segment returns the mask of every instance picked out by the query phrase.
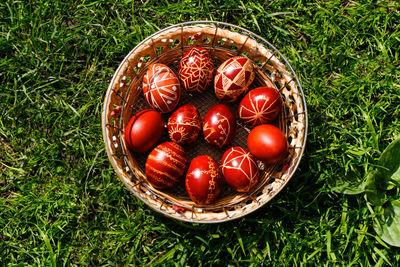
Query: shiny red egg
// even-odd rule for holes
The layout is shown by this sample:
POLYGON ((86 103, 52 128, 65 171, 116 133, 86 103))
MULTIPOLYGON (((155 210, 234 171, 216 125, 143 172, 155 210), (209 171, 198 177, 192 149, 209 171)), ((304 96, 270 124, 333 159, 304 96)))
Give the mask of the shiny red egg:
POLYGON ((223 180, 218 163, 214 159, 209 156, 205 155, 201 155, 193 159, 190 164, 188 171, 187 171, 185 183, 187 192, 189 196, 195 203, 200 204, 210 204, 216 200, 220 193, 223 185, 223 180))
POLYGON ((278 91, 273 88, 269 87, 259 87, 248 92, 241 101, 238 110, 239 116, 243 122, 253 127, 261 124, 270 123, 274 121, 278 116, 281 111, 282 107, 282 98, 278 91))
POLYGON ((242 56, 237 56, 229 59, 222 63, 216 72, 214 83, 215 93, 218 99, 227 102, 233 102, 237 100, 245 93, 249 90, 249 87, 253 81, 255 77, 255 72, 253 63, 247 58, 242 56))
POLYGON ((159 63, 156 63, 149 66, 147 71, 143 78, 143 92, 146 99, 150 106, 162 113, 167 113, 173 110, 177 105, 180 99, 181 93, 181 89, 179 81, 177 77, 173 71, 167 66, 159 63))
POLYGON ((202 93, 208 88, 211 83, 213 79, 214 65, 212 60, 207 50, 199 47, 194 47, 185 53, 180 62, 178 72, 178 76, 181 82, 184 89, 189 92, 193 92, 202 93))
POLYGON ((268 164, 276 163, 284 159, 288 152, 288 144, 287 140, 285 136, 281 130, 275 126, 268 124, 263 124, 256 127, 250 131, 247 142, 248 148, 251 154, 255 156, 258 159, 268 164))
POLYGON ((219 104, 212 107, 206 114, 203 121, 203 134, 205 139, 209 144, 214 145, 220 148, 232 142, 235 135, 236 129, 236 119, 234 114, 232 110, 227 106, 223 104, 219 104))
POLYGON ((232 147, 225 152, 222 158, 221 164, 222 168, 222 172, 226 182, 234 189, 239 192, 249 192, 257 183, 259 179, 260 174, 259 169, 256 162, 254 157, 249 152, 244 149, 240 147, 232 147))
POLYGON ((165 142, 155 147, 149 155, 147 159, 145 167, 145 171, 146 177, 149 183, 154 187, 160 189, 165 189, 173 187, 180 179, 183 175, 186 168, 187 162, 186 154, 182 147, 177 144, 173 142, 165 142))
POLYGON ((185 104, 177 109, 170 117, 168 121, 168 132, 171 140, 179 144, 187 144, 195 142, 197 140, 199 133, 201 129, 201 125, 202 121, 199 113, 195 106, 189 104, 185 104))
POLYGON ((155 146, 160 139, 163 133, 165 127, 165 123, 159 111, 148 109, 139 112, 132 117, 125 128, 124 133, 125 140, 127 145, 128 149, 132 150, 136 152, 144 152, 150 149, 155 146))

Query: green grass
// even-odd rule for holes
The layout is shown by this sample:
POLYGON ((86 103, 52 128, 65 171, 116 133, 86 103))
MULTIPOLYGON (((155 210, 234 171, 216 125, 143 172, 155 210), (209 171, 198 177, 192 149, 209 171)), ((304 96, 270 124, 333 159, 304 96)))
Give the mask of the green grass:
POLYGON ((330 188, 342 180, 360 180, 391 140, 400 136, 400 5, 398 1, 289 1, 202 1, 126 1, 115 4, 110 1, 81 1, 65 3, 58 1, 8 1, 0 3, 0 260, 3 265, 126 265, 162 264, 169 265, 270 265, 391 265, 396 266, 400 261, 400 249, 388 246, 376 236, 372 226, 372 218, 363 197, 338 194, 330 188), (296 71, 304 88, 309 110, 309 134, 305 154, 298 170, 288 185, 274 200, 258 211, 234 222, 215 225, 198 225, 179 223, 153 212, 128 192, 117 177, 109 163, 103 144, 100 117, 103 99, 110 79, 124 56, 143 39, 161 28, 180 22, 201 19, 225 21, 247 28, 270 41, 285 55, 296 71))

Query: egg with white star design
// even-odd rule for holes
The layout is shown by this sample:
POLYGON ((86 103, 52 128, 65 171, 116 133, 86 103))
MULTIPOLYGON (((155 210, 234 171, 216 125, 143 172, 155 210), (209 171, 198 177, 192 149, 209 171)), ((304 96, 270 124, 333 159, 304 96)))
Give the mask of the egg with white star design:
POLYGON ((221 162, 222 172, 226 182, 234 189, 239 192, 249 192, 258 183, 260 172, 255 159, 248 151, 240 147, 232 147, 227 150, 224 154, 221 162))
POLYGON ((283 103, 282 98, 280 94, 276 89, 269 87, 260 87, 249 91, 241 101, 239 106, 238 113, 241 120, 248 125, 255 127, 255 126, 267 123, 271 123, 277 118, 281 111, 283 103))

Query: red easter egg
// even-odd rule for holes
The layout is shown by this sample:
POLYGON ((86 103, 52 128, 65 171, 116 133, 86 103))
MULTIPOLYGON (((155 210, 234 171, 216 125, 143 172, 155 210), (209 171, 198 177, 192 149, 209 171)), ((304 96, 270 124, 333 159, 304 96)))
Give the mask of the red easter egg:
POLYGON ((228 102, 233 102, 240 98, 242 95, 248 91, 250 85, 253 81, 255 77, 254 65, 248 58, 241 56, 237 56, 229 59, 222 63, 216 72, 215 80, 214 81, 215 93, 218 99, 228 102))
POLYGON ((168 132, 171 140, 177 143, 182 144, 187 144, 195 142, 198 138, 199 132, 201 129, 201 123, 202 123, 200 115, 196 107, 190 104, 185 104, 177 109, 170 117, 168 121, 168 132))
POLYGON ((200 204, 209 204, 215 201, 219 195, 221 191, 223 183, 223 179, 218 164, 214 159, 209 156, 205 155, 201 155, 193 159, 190 164, 188 171, 187 171, 185 183, 187 192, 189 196, 195 203, 200 204))
POLYGON ((263 124, 256 127, 250 131, 247 142, 248 148, 252 155, 254 155, 258 159, 268 164, 276 163, 284 159, 288 151, 288 144, 287 140, 285 136, 280 129, 275 126, 268 124, 263 124))
POLYGON ((132 150, 136 152, 144 152, 155 146, 160 139, 163 133, 165 127, 165 123, 160 113, 154 110, 148 109, 139 112, 133 116, 129 121, 124 131, 124 135, 127 147, 132 150))
POLYGON ((276 119, 280 112, 282 108, 282 99, 278 91, 273 88, 269 87, 260 87, 255 89, 254 89, 247 93, 240 103, 238 111, 239 111, 239 116, 243 121, 245 123, 253 127, 261 124, 270 123, 276 119))
POLYGON ((214 65, 212 60, 207 50, 199 47, 194 47, 185 53, 180 62, 178 71, 178 75, 184 89, 189 92, 196 92, 201 93, 205 91, 209 86, 213 79, 214 65))
POLYGON ((219 104, 212 107, 206 114, 204 118, 203 128, 203 132, 205 140, 210 144, 214 145, 221 148, 223 146, 228 144, 232 142, 235 135, 236 129, 236 121, 235 116, 231 109, 227 106, 223 104, 219 104))
POLYGON ((182 147, 177 144, 173 142, 166 142, 159 145, 151 151, 147 159, 145 167, 145 171, 146 177, 149 183, 156 188, 163 189, 170 188, 176 184, 183 175, 186 168, 187 162, 186 154, 182 147))
POLYGON ((177 105, 180 99, 181 93, 181 89, 179 81, 174 72, 170 68, 162 64, 156 63, 149 66, 147 71, 143 78, 143 92, 146 99, 150 106, 162 113, 166 113, 172 111, 177 105))
POLYGON ((244 149, 240 147, 232 147, 225 152, 222 158, 221 164, 222 166, 222 172, 226 182, 234 189, 239 192, 248 192, 257 184, 260 174, 259 169, 255 160, 253 156, 249 152, 244 149))

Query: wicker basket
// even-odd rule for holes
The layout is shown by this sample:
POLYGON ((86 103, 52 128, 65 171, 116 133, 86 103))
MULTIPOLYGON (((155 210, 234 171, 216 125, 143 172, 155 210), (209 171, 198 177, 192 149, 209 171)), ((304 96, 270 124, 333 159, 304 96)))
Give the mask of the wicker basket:
MULTIPOLYGON (((145 39, 128 54, 117 69, 106 93, 102 117, 103 136, 108 156, 119 178, 132 193, 154 210, 170 217, 183 221, 206 223, 215 223, 236 219, 251 213, 271 200, 287 183, 295 172, 303 154, 307 132, 307 115, 306 104, 300 84, 292 68, 279 51, 264 39, 240 27, 220 22, 198 21, 184 23, 166 28, 145 39), (208 50, 214 60, 216 68, 228 58, 240 54, 248 57, 258 66, 252 88, 263 86, 275 87, 282 94, 285 109, 275 124, 285 133, 289 143, 289 152, 284 162, 273 165, 268 165, 258 162, 263 175, 255 189, 247 194, 234 192, 227 186, 215 204, 204 206, 198 206, 188 198, 184 188, 184 181, 172 190, 163 191, 153 188, 145 179, 144 170, 147 154, 133 153, 127 150, 123 135, 124 129, 132 114, 149 107, 143 96, 141 83, 148 65, 155 62, 164 63, 176 72, 181 58, 186 51, 196 45, 208 50)), ((209 108, 219 102, 212 88, 200 95, 191 95, 183 90, 180 105, 190 103, 196 106, 203 118, 209 108)), ((199 155, 208 154, 220 163, 223 152, 230 147, 217 149, 207 144, 201 136, 194 145, 184 147, 190 160, 199 155)), ((237 132, 233 146, 247 147, 247 137, 250 130, 238 120, 237 132)), ((230 107, 237 111, 238 103, 230 103, 230 107)), ((162 141, 168 141, 168 133, 164 134, 162 141)), ((164 118, 168 120, 168 113, 164 118)))

